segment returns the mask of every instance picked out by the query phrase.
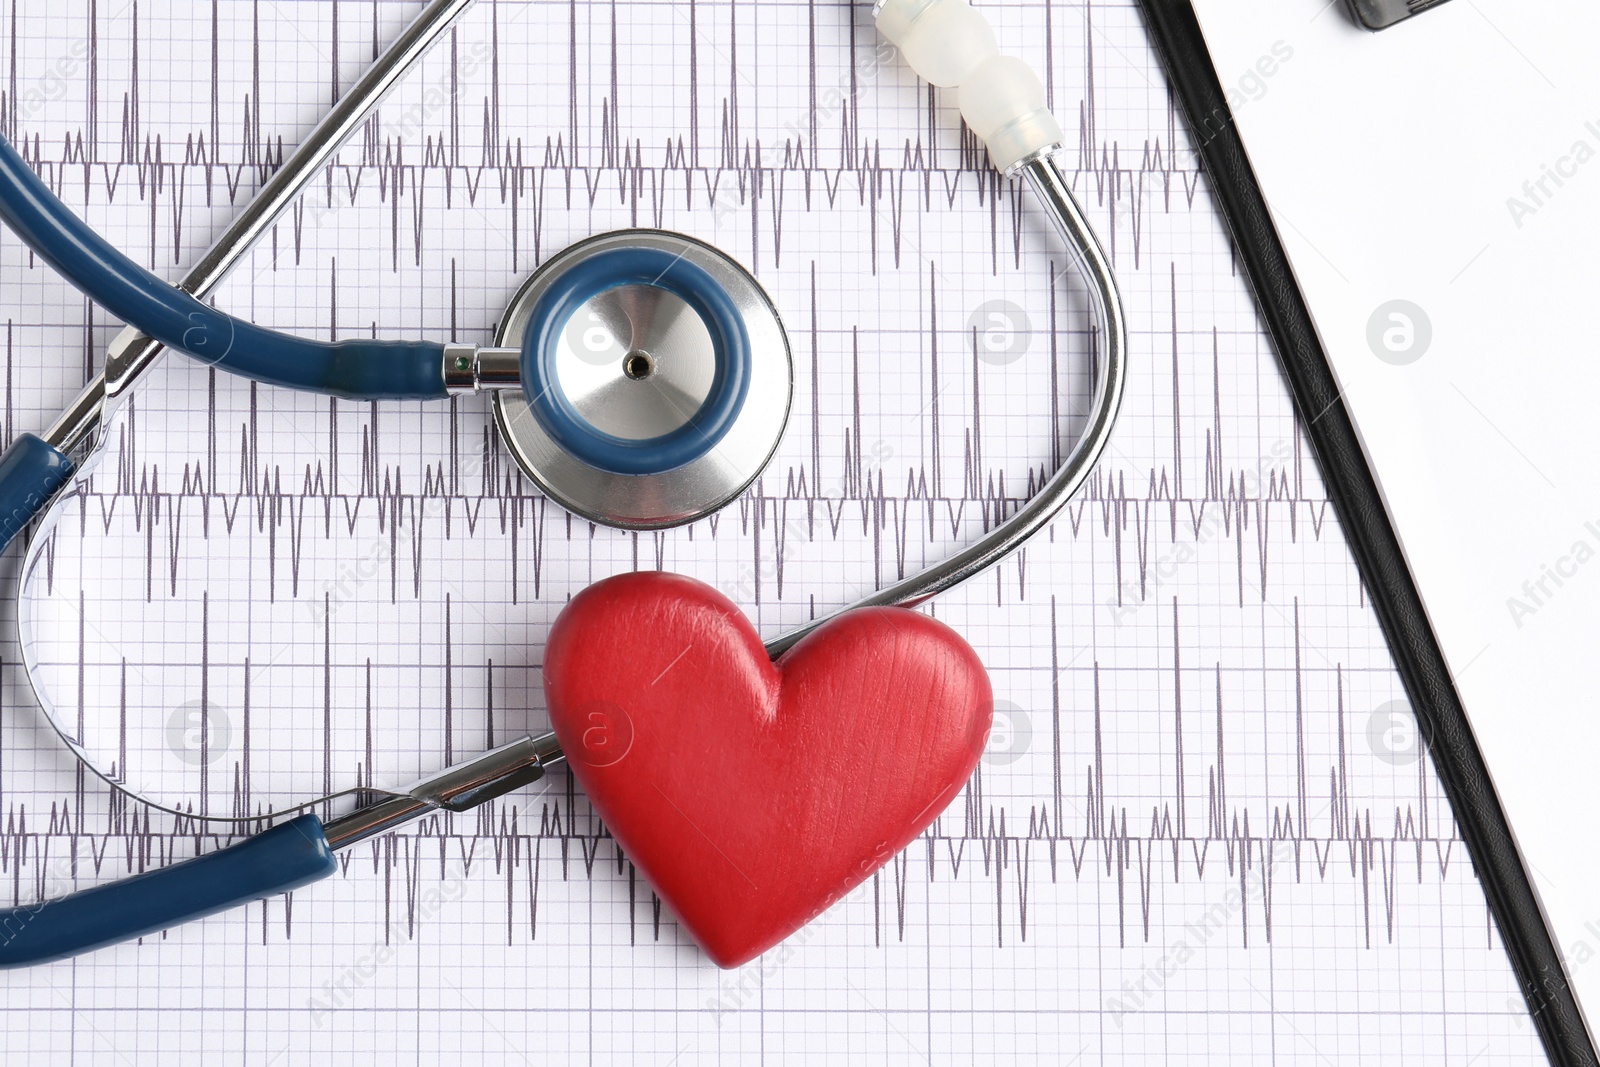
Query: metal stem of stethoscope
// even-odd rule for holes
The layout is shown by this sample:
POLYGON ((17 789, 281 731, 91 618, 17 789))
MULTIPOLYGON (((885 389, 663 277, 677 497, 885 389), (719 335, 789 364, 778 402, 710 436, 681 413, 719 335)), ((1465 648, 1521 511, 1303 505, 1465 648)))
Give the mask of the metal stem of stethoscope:
MULTIPOLYGON (((197 298, 207 294, 274 224, 277 219, 423 53, 429 50, 475 0, 434 0, 408 26, 331 109, 177 285, 197 298)), ((47 443, 66 454, 93 437, 110 409, 154 363, 164 346, 129 326, 119 333, 109 347, 105 365, 42 436, 47 443)))
MULTIPOLYGON (((1108 260, 1072 193, 1055 157, 1061 146, 1054 146, 1019 162, 1008 174, 1025 178, 1063 238, 1080 276, 1085 279, 1100 328, 1102 350, 1098 353, 1096 384, 1087 424, 1070 454, 1051 479, 1008 520, 972 545, 907 579, 865 597, 852 606, 914 606, 958 585, 1001 560, 1049 524, 1081 486, 1109 440, 1121 400, 1126 374, 1126 325, 1118 289, 1108 260)), ((767 643, 768 652, 776 657, 826 620, 824 616, 767 643)))

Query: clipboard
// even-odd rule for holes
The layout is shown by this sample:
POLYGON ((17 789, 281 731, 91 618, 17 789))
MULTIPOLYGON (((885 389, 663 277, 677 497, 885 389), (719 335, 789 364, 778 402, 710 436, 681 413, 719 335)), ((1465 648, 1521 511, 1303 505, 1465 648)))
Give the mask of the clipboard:
MULTIPOLYGON (((1565 967, 1562 948, 1593 942, 1578 902, 1600 849, 1561 850, 1560 835, 1600 822, 1600 795, 1581 767, 1600 758, 1600 716, 1584 713, 1582 641, 1600 635, 1600 560, 1584 593, 1576 544, 1600 537, 1554 503, 1562 485, 1581 496, 1586 485, 1600 519, 1600 479, 1567 458, 1545 458, 1585 396, 1600 403, 1600 370, 1538 356, 1562 350, 1575 276, 1594 281, 1600 257, 1567 246, 1591 214, 1600 223, 1600 161, 1593 165, 1593 194, 1581 195, 1578 140, 1586 137, 1600 156, 1600 122, 1589 132, 1578 115, 1549 116, 1543 102, 1558 83, 1515 43, 1540 34, 1591 42, 1600 31, 1600 15, 1571 5, 1570 19, 1491 2, 1456 5, 1380 35, 1369 35, 1318 0, 1197 0, 1141 0, 1141 8, 1255 292, 1329 491, 1545 1047, 1553 1064, 1594 1064, 1597 1054, 1580 1003, 1600 1003, 1600 963, 1584 972, 1578 950, 1565 967), (1521 144, 1532 140, 1529 125, 1571 127, 1571 142, 1555 139, 1545 167, 1534 153, 1526 190, 1495 166, 1474 170, 1495 130, 1514 128, 1521 144), (1543 285, 1561 322, 1525 325, 1489 312, 1483 293, 1539 298, 1543 285), (1230 106, 1224 72, 1252 69, 1255 55, 1274 55, 1275 76, 1267 88, 1230 106), (1492 216, 1504 210, 1512 234, 1533 220, 1528 210, 1555 222, 1541 239, 1561 252, 1505 240, 1497 262, 1492 216), (1539 478, 1557 493, 1529 492, 1540 508, 1487 515, 1491 491, 1539 478), (1521 334, 1526 345, 1509 347, 1501 394, 1485 390, 1483 348, 1521 334), (1510 403, 1503 383, 1519 370, 1522 391, 1544 393, 1545 420, 1510 403), (1512 601, 1544 615, 1542 649, 1516 636, 1532 621, 1512 601), (1420 251, 1456 253, 1461 269, 1445 277, 1420 251), (1572 380, 1566 393, 1548 391, 1547 376, 1567 370, 1572 380), (1463 528, 1460 508, 1481 501, 1477 525, 1463 528), (1526 569, 1529 589, 1505 576, 1526 569), (1459 139, 1474 117, 1480 137, 1459 139), (1518 23, 1511 36, 1495 20, 1518 23)), ((1569 46, 1557 42, 1539 56, 1566 76, 1586 79, 1569 46)), ((1600 78, 1592 111, 1600 120, 1600 78)))

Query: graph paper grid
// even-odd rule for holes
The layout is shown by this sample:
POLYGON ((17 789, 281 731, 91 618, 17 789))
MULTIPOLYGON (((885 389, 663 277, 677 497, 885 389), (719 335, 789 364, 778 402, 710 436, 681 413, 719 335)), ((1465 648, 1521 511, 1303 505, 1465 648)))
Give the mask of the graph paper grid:
MULTIPOLYGON (((5 974, 7 1063, 1083 1063, 1542 1063, 1536 1036, 1256 314, 1134 6, 1124 0, 982 3, 1006 47, 1044 70, 1074 188, 1109 249, 1129 312, 1132 374, 1113 444, 1077 501, 1024 552, 926 608, 972 641, 995 683, 997 726, 973 781, 924 836, 813 924, 744 969, 717 971, 666 915, 564 772, 468 814, 440 815, 342 854, 338 876, 291 894, 71 961, 5 974)), ((315 337, 396 336, 483 343, 528 271, 578 238, 629 225, 680 230, 716 244, 752 270, 775 300, 795 353, 795 410, 771 467, 719 516, 657 535, 599 530, 547 502, 508 459, 482 400, 363 404, 290 394, 170 357, 107 429, 104 452, 36 531, 26 574, 15 549, 0 562, 7 636, 0 646, 0 863, 10 900, 28 902, 215 850, 235 832, 220 816, 255 814, 357 786, 394 786, 546 725, 540 674, 544 635, 567 598, 604 575, 665 568, 716 584, 770 637, 945 556, 1010 516, 1059 462, 1088 405, 1094 336, 1083 288, 1024 191, 994 175, 949 98, 919 85, 875 35, 866 5, 788 1, 481 2, 416 69, 221 287, 213 302, 266 325, 315 337), (72 757, 52 718, 93 765, 186 817, 128 803, 72 757)), ((94 0, 1 11, 0 125, 66 202, 142 264, 175 281, 420 4, 398 0, 94 0)), ((115 324, 3 233, 6 439, 45 426, 101 363, 115 324)))

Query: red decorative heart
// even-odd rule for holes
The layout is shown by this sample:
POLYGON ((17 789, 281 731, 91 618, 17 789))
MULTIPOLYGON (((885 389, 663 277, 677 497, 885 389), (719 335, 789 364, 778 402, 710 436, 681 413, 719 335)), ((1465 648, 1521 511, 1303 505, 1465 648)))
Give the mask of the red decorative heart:
POLYGON ((918 612, 889 608, 857 609, 829 621, 772 663, 754 629, 733 604, 708 586, 680 576, 648 571, 606 579, 577 595, 554 623, 545 654, 544 679, 551 720, 575 775, 614 838, 674 914, 717 964, 731 968, 752 959, 824 911, 908 844, 949 804, 971 774, 988 736, 992 714, 991 685, 974 651, 949 628, 918 612))

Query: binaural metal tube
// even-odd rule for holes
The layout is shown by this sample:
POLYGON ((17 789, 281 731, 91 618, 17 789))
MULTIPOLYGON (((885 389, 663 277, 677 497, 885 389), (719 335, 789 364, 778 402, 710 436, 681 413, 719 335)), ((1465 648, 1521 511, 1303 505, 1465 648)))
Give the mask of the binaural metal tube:
MULTIPOLYGON (((433 0, 331 109, 177 285, 198 299, 208 293, 266 232, 408 69, 446 33, 474 0, 433 0)), ((117 400, 152 364, 164 346, 129 326, 112 341, 104 369, 92 379, 44 435, 44 441, 66 453, 88 439, 103 420, 107 403, 117 400)))
MULTIPOLYGON (((107 394, 105 373, 101 370, 86 384, 79 394, 42 435, 44 441, 63 453, 69 453, 87 440, 96 430, 102 421, 107 394)), ((150 342, 159 349, 159 343, 150 342)), ((125 334, 132 328, 125 328, 125 334)))
POLYGON ((541 778, 547 769, 564 759, 553 733, 536 739, 526 736, 419 781, 405 791, 324 824, 323 830, 329 847, 336 850, 382 834, 436 810, 462 812, 541 778))
MULTIPOLYGON (((1094 397, 1087 424, 1064 463, 1040 491, 995 530, 963 550, 908 579, 866 596, 846 610, 866 606, 915 606, 997 564, 1050 523, 1081 486, 1108 444, 1124 391, 1127 367, 1127 326, 1121 298, 1108 258, 1071 192, 1069 183, 1056 161, 1057 145, 1018 162, 1008 174, 1021 174, 1064 239, 1076 267, 1086 283, 1102 336, 1094 397)), ((778 656, 833 615, 815 620, 765 644, 770 655, 778 656)))

